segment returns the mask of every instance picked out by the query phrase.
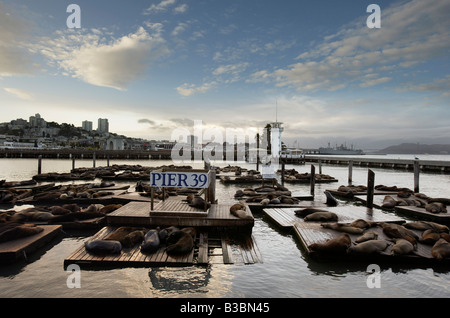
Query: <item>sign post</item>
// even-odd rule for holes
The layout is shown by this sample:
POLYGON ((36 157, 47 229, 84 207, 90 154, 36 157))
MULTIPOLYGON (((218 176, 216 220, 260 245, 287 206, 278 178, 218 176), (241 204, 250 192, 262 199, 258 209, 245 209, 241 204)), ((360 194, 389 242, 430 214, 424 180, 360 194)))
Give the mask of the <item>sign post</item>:
MULTIPOLYGON (((210 172, 212 171, 198 170, 189 170, 185 171, 181 170, 177 171, 163 171, 154 171, 150 172, 151 201, 151 211, 154 207, 153 202, 153 195, 155 187, 160 188, 172 187, 183 188, 192 188, 205 189, 209 188, 210 183, 212 178, 210 172)), ((206 211, 207 195, 208 191, 205 190, 205 209, 206 211)))

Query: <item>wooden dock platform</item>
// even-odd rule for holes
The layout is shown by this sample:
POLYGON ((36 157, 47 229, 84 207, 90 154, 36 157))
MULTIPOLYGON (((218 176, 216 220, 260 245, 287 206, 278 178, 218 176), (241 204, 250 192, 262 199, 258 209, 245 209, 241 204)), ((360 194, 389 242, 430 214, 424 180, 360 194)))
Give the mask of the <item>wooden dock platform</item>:
POLYGON ((0 243, 0 263, 7 263, 15 261, 26 258, 26 255, 34 252, 49 242, 62 232, 62 225, 39 225, 40 228, 41 226, 44 230, 38 234, 9 241, 0 243))
MULTIPOLYGON (((335 207, 320 207, 321 209, 336 213, 338 216, 338 222, 350 223, 351 222, 358 219, 363 219, 367 221, 378 222, 388 222, 403 223, 404 220, 396 216, 374 209, 369 209, 364 207, 350 206, 339 206, 335 207)), ((264 213, 278 225, 283 228, 292 228, 298 223, 314 223, 312 222, 304 222, 303 219, 297 216, 294 211, 303 208, 301 207, 294 208, 277 208, 263 209, 264 213)))
MULTIPOLYGON (((195 246, 191 252, 184 255, 176 256, 170 256, 165 251, 166 246, 161 246, 156 252, 149 254, 140 251, 140 243, 133 247, 121 250, 121 254, 100 256, 91 254, 85 250, 84 244, 77 249, 64 260, 64 266, 66 267, 71 264, 76 264, 85 268, 88 267, 159 267, 163 266, 172 267, 178 267, 219 263, 226 264, 247 264, 262 263, 262 258, 259 249, 254 240, 253 236, 247 236, 243 239, 241 238, 237 240, 231 236, 224 233, 219 236, 213 236, 207 232, 201 232, 196 239, 195 246)), ((103 228, 89 239, 103 239, 117 228, 108 226, 103 228)))
POLYGON ((447 211, 447 213, 442 213, 436 214, 426 211, 425 208, 418 207, 414 206, 397 206, 396 208, 395 206, 395 211, 399 214, 401 214, 416 218, 435 222, 449 225, 450 223, 450 215, 447 211))
POLYGON ((182 226, 205 227, 225 227, 252 228, 254 224, 254 219, 249 207, 245 210, 251 215, 251 219, 243 219, 233 216, 230 212, 231 203, 227 204, 212 204, 207 212, 189 207, 187 203, 182 204, 181 200, 169 199, 165 201, 161 201, 154 206, 154 211, 151 211, 151 207, 150 203, 144 202, 131 202, 107 215, 107 225, 126 226, 182 226), (179 208, 177 211, 175 207, 179 208), (172 208, 172 210, 167 209, 172 208))

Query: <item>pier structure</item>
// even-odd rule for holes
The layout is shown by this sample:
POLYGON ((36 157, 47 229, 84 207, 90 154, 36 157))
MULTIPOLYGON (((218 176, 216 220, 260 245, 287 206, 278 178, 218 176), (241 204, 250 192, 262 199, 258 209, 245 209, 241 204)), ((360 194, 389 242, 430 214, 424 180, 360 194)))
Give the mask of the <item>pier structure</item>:
POLYGON ((445 172, 450 172, 450 162, 448 161, 427 160, 411 159, 401 159, 379 158, 363 158, 359 157, 355 158, 344 157, 318 156, 306 155, 304 160, 307 162, 316 162, 320 164, 328 164, 343 165, 347 166, 351 165, 372 168, 382 168, 397 169, 414 170, 415 164, 418 164, 420 170, 424 171, 445 172))

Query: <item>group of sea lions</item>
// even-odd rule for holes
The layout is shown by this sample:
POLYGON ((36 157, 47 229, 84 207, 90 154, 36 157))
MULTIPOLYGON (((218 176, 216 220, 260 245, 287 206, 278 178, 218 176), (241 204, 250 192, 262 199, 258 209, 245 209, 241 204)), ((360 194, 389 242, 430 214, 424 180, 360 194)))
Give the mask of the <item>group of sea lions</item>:
POLYGON ((385 209, 391 209, 397 206, 414 206, 424 208, 428 212, 435 214, 447 212, 446 205, 450 205, 450 199, 442 198, 431 198, 424 194, 420 193, 415 193, 407 191, 402 191, 397 194, 397 199, 390 195, 385 196, 381 207, 385 209))
POLYGON ((117 254, 121 252, 123 248, 131 248, 139 244, 141 252, 149 254, 153 253, 164 247, 167 254, 172 255, 182 255, 190 252, 194 247, 196 235, 196 229, 192 227, 188 227, 180 229, 176 227, 172 226, 162 229, 158 228, 152 229, 132 227, 120 227, 104 238, 91 240, 85 243, 85 247, 87 251, 93 254, 117 254))
POLYGON ((450 236, 448 227, 439 223, 424 221, 408 222, 401 225, 395 223, 381 222, 370 222, 360 219, 349 224, 339 223, 327 223, 321 224, 322 227, 331 229, 344 233, 323 243, 314 243, 308 246, 312 251, 334 255, 339 254, 357 254, 366 255, 378 253, 385 253, 388 246, 391 246, 390 254, 395 256, 413 254, 417 251, 417 247, 418 243, 426 244, 432 246, 431 253, 432 257, 438 260, 446 258, 450 258, 450 236), (383 233, 387 238, 383 239, 374 231, 369 229, 376 226, 381 227, 383 233), (359 235, 353 242, 351 238, 350 234, 359 235), (423 231, 421 235, 416 234, 413 230, 423 231))
POLYGON ((264 186, 256 188, 246 188, 242 190, 237 190, 235 194, 235 199, 242 199, 246 198, 245 201, 249 203, 259 203, 264 206, 271 204, 297 204, 300 200, 290 195, 292 194, 288 189, 278 183, 272 186, 264 186))
POLYGON ((49 224, 59 224, 63 222, 71 222, 92 219, 102 217, 114 211, 122 206, 121 204, 112 204, 108 205, 96 204, 92 204, 85 208, 73 203, 69 204, 65 204, 61 206, 40 206, 27 208, 19 211, 9 210, 0 212, 0 223, 14 223, 37 222, 46 222, 49 224))
MULTIPOLYGON (((283 177, 284 177, 284 181, 289 182, 301 182, 301 181, 305 182, 309 182, 311 178, 311 174, 307 172, 305 173, 300 173, 295 169, 285 169, 283 177)), ((315 180, 315 182, 332 181, 337 181, 335 178, 329 175, 316 173, 314 174, 315 180)), ((277 173, 281 174, 283 170, 278 170, 277 173)))

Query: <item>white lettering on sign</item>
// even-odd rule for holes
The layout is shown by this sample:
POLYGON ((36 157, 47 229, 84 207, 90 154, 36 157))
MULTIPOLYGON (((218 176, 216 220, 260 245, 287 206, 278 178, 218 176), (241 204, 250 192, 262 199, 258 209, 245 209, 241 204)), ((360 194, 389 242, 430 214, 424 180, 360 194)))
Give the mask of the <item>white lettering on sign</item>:
POLYGON ((150 187, 178 187, 201 188, 207 188, 209 185, 209 174, 200 172, 150 172, 150 187))

